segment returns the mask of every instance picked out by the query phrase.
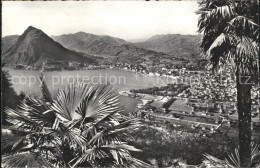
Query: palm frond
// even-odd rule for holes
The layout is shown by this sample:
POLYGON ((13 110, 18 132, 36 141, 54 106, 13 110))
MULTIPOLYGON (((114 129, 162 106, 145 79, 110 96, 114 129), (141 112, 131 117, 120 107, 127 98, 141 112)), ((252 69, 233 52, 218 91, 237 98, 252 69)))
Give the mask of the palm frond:
POLYGON ((258 144, 256 143, 252 143, 251 146, 252 146, 251 155, 251 159, 253 160, 256 156, 260 156, 260 148, 258 144))
MULTIPOLYGON (((215 167, 232 168, 240 168, 240 161, 239 152, 237 148, 236 148, 234 152, 234 153, 229 154, 227 159, 223 160, 221 160, 213 156, 206 154, 204 154, 204 158, 205 158, 204 162, 206 162, 210 165, 215 167)), ((252 150, 251 151, 251 159, 253 162, 255 158, 258 159, 259 159, 260 156, 259 145, 252 142, 251 145, 252 150)), ((258 163, 259 165, 259 160, 256 164, 258 163)))
POLYGON ((91 148, 86 151, 80 156, 72 160, 76 160, 76 162, 70 167, 75 167, 79 164, 83 162, 87 162, 91 165, 96 163, 95 162, 96 158, 104 158, 108 157, 108 154, 104 151, 97 148, 91 148))
POLYGON ((39 77, 41 84, 41 88, 40 86, 41 90, 43 99, 44 100, 47 102, 48 102, 52 103, 53 101, 53 99, 47 86, 45 80, 44 82, 44 77, 42 73, 41 74, 40 79, 39 77))
POLYGON ((115 91, 114 91, 112 86, 110 85, 99 85, 94 96, 86 101, 86 109, 82 115, 85 117, 83 118, 102 118, 105 116, 109 116, 108 114, 112 113, 115 114, 121 112, 122 110, 119 105, 119 94, 115 91))
POLYGON ((231 19, 235 16, 237 15, 234 10, 235 10, 233 5, 232 4, 228 4, 230 5, 218 6, 212 9, 205 7, 200 10, 197 13, 201 14, 199 18, 198 25, 198 31, 201 32, 205 32, 206 34, 213 30, 217 30, 221 28, 221 29, 227 25, 227 21, 231 19))
MULTIPOLYGON (((119 132, 121 136, 124 135, 124 131, 134 127, 138 127, 139 126, 136 119, 134 119, 132 120, 126 121, 119 124, 113 125, 109 125, 105 126, 102 124, 100 125, 104 126, 104 129, 101 131, 97 132, 95 128, 95 134, 93 134, 93 129, 92 132, 92 138, 89 140, 88 145, 94 145, 99 147, 103 145, 112 144, 121 142, 119 138, 118 137, 119 132)), ((84 133, 88 138, 90 134, 86 134, 88 133, 86 132, 84 132, 84 133)), ((89 127, 92 129, 96 126, 94 124, 93 127, 89 127)))
POLYGON ((232 153, 228 156, 230 160, 229 162, 227 159, 227 161, 230 165, 234 165, 235 167, 240 168, 240 159, 238 149, 236 148, 234 153, 232 153))
POLYGON ((59 91, 57 97, 54 101, 52 108, 54 110, 62 117, 68 120, 83 119, 83 124, 86 118, 94 118, 92 119, 101 118, 105 119, 110 116, 122 111, 122 108, 119 107, 119 95, 114 91, 110 85, 88 85, 85 83, 75 83, 77 84, 71 85, 64 90, 59 91))
POLYGON ((40 99, 30 94, 26 96, 26 97, 15 110, 8 108, 6 108, 7 120, 11 123, 17 126, 23 123, 24 125, 26 120, 27 124, 42 125, 40 124, 48 125, 52 125, 54 121, 55 117, 55 113, 51 110, 49 105, 48 105, 40 99))
POLYGON ((239 36, 247 36, 255 40, 257 40, 257 36, 256 32, 258 32, 259 26, 259 25, 248 18, 245 17, 245 16, 237 15, 239 16, 235 16, 232 20, 229 21, 227 26, 225 30, 225 32, 234 32, 239 36))
POLYGON ((50 125, 51 125, 54 123, 55 117, 54 111, 50 108, 50 104, 46 103, 44 100, 40 99, 37 97, 30 94, 29 94, 24 101, 23 100, 17 109, 19 112, 27 116, 33 120, 38 122, 43 123, 50 125))
POLYGON ((37 154, 27 153, 19 153, 19 154, 4 156, 2 158, 2 162, 3 166, 8 168, 19 167, 53 167, 53 165, 47 160, 44 157, 40 156, 35 155, 37 154))
POLYGON ((57 130, 58 136, 65 141, 67 140, 70 144, 72 146, 78 147, 82 149, 83 151, 86 147, 86 140, 82 135, 80 130, 76 128, 68 128, 63 124, 61 123, 59 124, 60 130, 57 130))
POLYGON ((113 110, 115 111, 104 115, 102 118, 98 119, 99 120, 95 122, 94 125, 98 125, 103 122, 115 121, 114 122, 115 125, 119 124, 119 122, 117 120, 121 119, 121 115, 116 115, 118 114, 123 110, 119 108, 117 109, 119 110, 113 110), (113 118, 116 117, 116 120, 113 118))
POLYGON ((207 54, 207 58, 210 58, 210 61, 213 66, 212 68, 216 70, 217 69, 220 67, 221 67, 222 62, 226 62, 227 57, 225 56, 228 55, 230 52, 231 47, 232 49, 233 38, 232 36, 221 33, 214 41, 211 45, 207 51, 206 56, 207 54))
POLYGON ((234 7, 232 4, 228 4, 230 5, 219 6, 215 8, 208 12, 205 13, 207 13, 207 17, 210 18, 217 18, 228 19, 232 18, 232 16, 236 15, 234 7))
POLYGON ((204 159, 205 157, 204 163, 210 166, 207 167, 225 168, 236 168, 234 167, 227 162, 219 159, 213 156, 208 154, 204 154, 204 159))
POLYGON ((87 98, 86 97, 91 95, 91 93, 94 93, 96 87, 91 85, 88 85, 84 83, 76 83, 72 85, 70 85, 66 88, 59 91, 56 98, 53 103, 52 108, 54 110, 60 115, 67 120, 72 120, 81 118, 81 115, 79 114, 82 114, 85 107, 85 102, 83 101, 87 98))
POLYGON ((13 124, 17 127, 32 128, 41 128, 42 126, 42 125, 33 120, 27 116, 26 117, 25 113, 20 113, 21 111, 17 110, 19 111, 14 110, 10 108, 6 108, 5 113, 6 111, 7 117, 7 121, 13 124))
POLYGON ((241 75, 256 75, 255 73, 257 72, 258 66, 258 60, 257 62, 258 57, 258 53, 259 49, 257 43, 252 41, 251 39, 246 37, 241 37, 243 38, 239 38, 238 44, 237 44, 235 53, 237 58, 237 64, 239 69, 242 70, 241 75))
POLYGON ((4 136, 2 132, 2 135, 1 142, 2 148, 2 152, 5 151, 5 148, 11 147, 11 150, 13 150, 22 143, 28 133, 27 132, 22 134, 20 133, 12 134, 14 133, 8 134, 4 134, 4 136))
POLYGON ((211 56, 209 55, 213 54, 214 50, 218 50, 224 48, 224 46, 228 46, 232 43, 230 37, 227 35, 223 33, 221 33, 214 41, 211 45, 207 52, 207 55, 211 56))

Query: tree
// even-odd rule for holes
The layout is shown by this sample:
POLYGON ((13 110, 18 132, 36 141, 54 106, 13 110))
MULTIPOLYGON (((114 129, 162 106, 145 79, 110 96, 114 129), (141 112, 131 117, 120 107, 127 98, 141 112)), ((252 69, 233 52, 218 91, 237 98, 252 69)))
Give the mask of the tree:
POLYGON ((1 72, 1 94, 2 92, 1 99, 2 103, 1 114, 1 121, 2 125, 4 125, 8 124, 6 120, 6 114, 4 113, 4 109, 7 107, 14 108, 19 104, 20 98, 15 91, 12 86, 12 84, 9 78, 10 76, 8 72, 3 70, 1 72))
POLYGON ((199 2, 199 9, 198 14, 200 14, 198 24, 199 32, 203 33, 201 47, 206 58, 208 58, 211 63, 212 68, 215 72, 226 66, 224 65, 230 65, 236 74, 237 94, 237 101, 239 125, 238 127, 239 131, 239 148, 241 167, 250 167, 251 163, 251 150, 250 146, 251 140, 251 90, 253 82, 257 81, 258 71, 259 30, 258 19, 258 1, 254 0, 249 0, 245 1, 241 0, 203 0, 199 2))
POLYGON ((77 167, 109 167, 113 166, 138 167, 144 167, 149 166, 145 163, 132 157, 130 151, 141 151, 131 146, 121 140, 124 130, 138 126, 138 122, 134 119, 130 120, 119 114, 122 109, 119 105, 119 95, 113 90, 111 85, 88 85, 84 83, 76 83, 58 92, 56 98, 52 97, 44 81, 42 83, 42 99, 29 94, 26 97, 18 108, 14 110, 10 108, 6 109, 7 115, 7 120, 14 125, 7 128, 15 134, 4 136, 2 142, 2 164, 6 167, 77 167))

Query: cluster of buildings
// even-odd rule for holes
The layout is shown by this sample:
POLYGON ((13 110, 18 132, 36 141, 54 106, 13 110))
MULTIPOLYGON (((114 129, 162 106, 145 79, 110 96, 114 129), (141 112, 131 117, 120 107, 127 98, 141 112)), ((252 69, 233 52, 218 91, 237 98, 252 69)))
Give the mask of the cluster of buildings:
MULTIPOLYGON (((238 120, 237 107, 237 101, 236 82, 235 76, 229 73, 222 74, 216 77, 212 76, 205 72, 199 74, 198 78, 200 82, 196 83, 191 83, 189 88, 184 91, 180 96, 189 100, 189 105, 200 111, 210 115, 210 114, 215 113, 226 115, 231 120, 238 120)), ((251 89, 252 111, 252 120, 255 124, 259 123, 259 89, 256 85, 251 89)))
MULTIPOLYGON (((186 83, 190 85, 187 89, 175 96, 176 100, 171 107, 166 109, 161 106, 153 106, 154 101, 143 105, 139 105, 137 111, 136 116, 147 120, 155 120, 153 119, 168 121, 176 125, 188 125, 192 128, 196 128, 207 129, 212 132, 212 131, 218 129, 221 125, 231 129, 237 127, 238 121, 237 104, 236 81, 235 75, 231 73, 223 73, 217 76, 213 76, 211 72, 203 71, 192 71, 182 68, 177 70, 169 70, 172 72, 176 72, 179 78, 186 79, 186 83)), ((252 129, 258 131, 259 131, 259 89, 255 86, 251 89, 252 109, 252 129)))
POLYGON ((125 63, 126 64, 118 64, 111 66, 113 67, 117 67, 120 69, 126 70, 130 70, 136 72, 140 72, 138 73, 145 74, 151 76, 159 76, 170 77, 179 76, 188 72, 186 68, 180 68, 180 65, 170 66, 168 66, 164 64, 160 64, 156 65, 148 66, 145 64, 138 64, 134 65, 125 63))

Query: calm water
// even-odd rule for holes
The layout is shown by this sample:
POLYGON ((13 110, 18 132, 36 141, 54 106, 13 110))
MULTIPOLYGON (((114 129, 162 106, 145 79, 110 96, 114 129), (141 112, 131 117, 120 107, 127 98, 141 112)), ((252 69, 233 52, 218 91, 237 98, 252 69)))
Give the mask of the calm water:
MULTIPOLYGON (((113 84, 114 88, 118 89, 120 91, 125 90, 145 88, 156 86, 163 86, 168 83, 172 82, 169 78, 152 76, 137 74, 136 72, 121 70, 106 70, 90 70, 68 71, 61 71, 43 72, 44 77, 45 81, 54 97, 58 90, 63 88, 67 86, 68 84, 79 81, 84 81, 87 83, 108 83, 113 84)), ((40 89, 40 79, 39 81, 40 71, 22 70, 16 70, 8 68, 4 68, 4 70, 8 70, 11 77, 11 81, 16 92, 19 93, 22 91, 26 93, 29 91, 38 96, 42 95, 41 94, 40 89)), ((136 105, 140 101, 130 97, 122 96, 121 95, 120 100, 122 105, 125 106, 125 111, 127 112, 134 111, 136 105)))

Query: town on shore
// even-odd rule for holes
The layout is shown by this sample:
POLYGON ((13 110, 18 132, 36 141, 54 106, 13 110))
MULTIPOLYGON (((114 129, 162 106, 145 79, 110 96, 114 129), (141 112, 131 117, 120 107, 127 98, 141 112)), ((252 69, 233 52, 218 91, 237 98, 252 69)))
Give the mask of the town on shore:
MULTIPOLYGON (((137 106, 135 111, 129 114, 129 116, 139 118, 150 122, 159 121, 163 125, 167 124, 176 127, 188 127, 192 129, 198 129, 207 134, 213 133, 217 131, 227 132, 228 136, 237 137, 238 133, 236 129, 238 122, 238 118, 236 102, 236 86, 234 73, 229 69, 217 75, 213 75, 212 72, 197 67, 180 65, 176 66, 151 66, 142 64, 134 65, 126 63, 122 64, 90 65, 81 64, 76 62, 68 62, 67 65, 58 62, 54 63, 53 62, 44 64, 42 70, 47 71, 76 70, 88 70, 109 69, 113 69, 131 71, 144 75, 162 77, 166 77, 172 79, 166 86, 141 89, 132 89, 129 91, 120 91, 120 95, 128 96, 142 100, 137 106)), ((255 85, 252 90, 252 122, 253 136, 258 131, 259 123, 259 106, 258 97, 259 89, 255 85)), ((20 65, 6 65, 15 69, 20 69, 35 70, 33 67, 20 65)))

